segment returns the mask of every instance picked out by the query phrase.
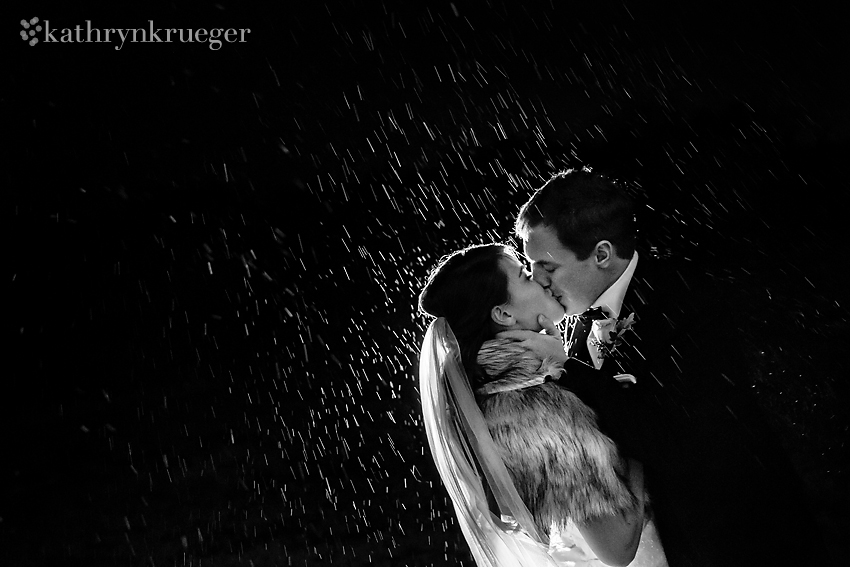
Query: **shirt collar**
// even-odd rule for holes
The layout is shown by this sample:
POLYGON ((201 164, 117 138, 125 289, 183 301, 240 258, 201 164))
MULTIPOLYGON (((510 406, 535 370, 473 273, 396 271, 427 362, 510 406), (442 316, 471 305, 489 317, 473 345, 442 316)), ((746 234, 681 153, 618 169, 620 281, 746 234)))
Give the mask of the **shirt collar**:
POLYGON ((632 258, 625 270, 616 281, 603 292, 590 307, 603 307, 610 317, 618 318, 621 310, 623 301, 636 268, 638 261, 638 253, 635 251, 632 258))

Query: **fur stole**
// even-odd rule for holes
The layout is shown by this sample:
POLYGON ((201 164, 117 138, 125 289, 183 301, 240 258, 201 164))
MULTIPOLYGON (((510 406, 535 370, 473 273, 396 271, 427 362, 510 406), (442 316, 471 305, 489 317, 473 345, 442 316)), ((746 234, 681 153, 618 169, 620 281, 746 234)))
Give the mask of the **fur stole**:
POLYGON ((598 430, 595 412, 566 388, 554 382, 537 380, 542 373, 557 376, 562 369, 550 360, 542 361, 529 351, 510 340, 497 339, 485 342, 478 354, 478 362, 488 377, 530 385, 478 396, 478 402, 494 441, 518 491, 542 533, 548 534, 551 524, 563 526, 569 518, 578 523, 602 515, 613 515, 636 506, 636 499, 617 470, 624 470, 617 448, 613 441, 598 430))

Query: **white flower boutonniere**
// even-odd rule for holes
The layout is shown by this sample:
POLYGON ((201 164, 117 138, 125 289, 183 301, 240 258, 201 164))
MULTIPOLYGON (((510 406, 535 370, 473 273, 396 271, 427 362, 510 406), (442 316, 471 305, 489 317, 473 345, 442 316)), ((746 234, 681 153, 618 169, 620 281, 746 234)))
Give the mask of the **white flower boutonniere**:
POLYGON ((595 327, 591 341, 594 346, 598 351, 599 357, 603 359, 610 358, 622 343, 622 335, 633 328, 634 322, 634 313, 630 313, 628 317, 621 319, 610 318, 599 320, 594 322, 595 327))

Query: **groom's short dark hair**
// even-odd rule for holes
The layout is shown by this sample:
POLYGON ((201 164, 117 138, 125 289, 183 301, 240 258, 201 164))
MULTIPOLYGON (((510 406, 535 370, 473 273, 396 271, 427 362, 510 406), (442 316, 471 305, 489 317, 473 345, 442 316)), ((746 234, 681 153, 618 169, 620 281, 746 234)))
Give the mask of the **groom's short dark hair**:
POLYGON ((635 224, 632 200, 617 181, 606 175, 584 168, 564 171, 555 175, 536 191, 519 212, 515 225, 515 234, 525 240, 530 229, 543 225, 554 229, 562 245, 572 251, 580 261, 586 259, 600 240, 608 240, 614 245, 618 258, 631 259, 635 249, 635 224))

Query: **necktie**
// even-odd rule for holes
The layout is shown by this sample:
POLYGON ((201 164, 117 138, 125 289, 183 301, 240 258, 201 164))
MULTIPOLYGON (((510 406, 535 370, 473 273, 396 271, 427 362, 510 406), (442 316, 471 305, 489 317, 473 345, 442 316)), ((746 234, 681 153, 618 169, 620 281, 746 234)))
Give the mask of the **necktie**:
POLYGON ((604 311, 601 307, 593 307, 574 317, 570 324, 571 329, 567 343, 567 353, 569 358, 574 358, 592 367, 594 367, 591 357, 587 347, 587 340, 591 330, 593 321, 608 318, 604 311))

